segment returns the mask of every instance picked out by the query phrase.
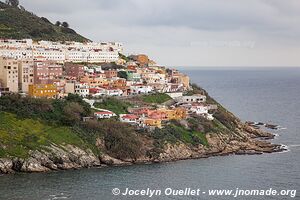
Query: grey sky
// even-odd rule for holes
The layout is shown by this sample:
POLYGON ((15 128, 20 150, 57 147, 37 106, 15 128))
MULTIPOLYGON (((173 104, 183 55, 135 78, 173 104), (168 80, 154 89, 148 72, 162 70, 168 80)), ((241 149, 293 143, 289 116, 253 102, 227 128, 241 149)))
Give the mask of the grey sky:
POLYGON ((190 66, 300 66, 300 0, 294 0, 20 0, 22 5, 28 10, 32 11, 38 15, 46 17, 52 21, 67 21, 79 33, 95 41, 119 41, 125 44, 125 53, 146 53, 159 63, 163 65, 190 66))

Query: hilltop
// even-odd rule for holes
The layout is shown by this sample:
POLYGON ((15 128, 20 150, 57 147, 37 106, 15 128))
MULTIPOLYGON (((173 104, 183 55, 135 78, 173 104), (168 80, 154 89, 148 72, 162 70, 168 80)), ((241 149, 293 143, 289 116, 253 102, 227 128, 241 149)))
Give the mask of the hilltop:
POLYGON ((62 41, 74 41, 83 42, 88 40, 88 39, 76 33, 73 29, 55 25, 50 22, 47 18, 43 17, 39 17, 32 13, 26 10, 22 7, 16 7, 8 5, 0 1, 0 38, 10 38, 17 39, 30 38, 34 40, 39 40, 62 41))

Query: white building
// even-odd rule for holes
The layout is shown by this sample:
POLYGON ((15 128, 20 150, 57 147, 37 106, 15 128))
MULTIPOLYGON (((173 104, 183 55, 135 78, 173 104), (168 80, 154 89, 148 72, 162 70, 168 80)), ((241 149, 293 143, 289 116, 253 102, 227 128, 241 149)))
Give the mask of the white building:
POLYGON ((89 87, 87 83, 76 83, 75 86, 75 94, 78 94, 79 96, 86 97, 89 95, 89 87))
POLYGON ((110 89, 106 89, 106 95, 109 96, 122 96, 123 95, 123 91, 121 89, 109 88, 110 89))
POLYGON ((107 42, 98 43, 92 42, 86 43, 72 42, 68 42, 64 44, 59 42, 45 41, 34 42, 30 39, 20 40, 5 40, 1 39, 0 42, 0 56, 11 57, 11 58, 20 59, 29 58, 33 59, 37 58, 44 57, 44 60, 51 60, 59 62, 81 62, 98 63, 102 63, 115 62, 119 60, 119 55, 123 50, 123 46, 121 43, 107 42))
POLYGON ((125 123, 134 124, 132 125, 137 124, 139 123, 139 117, 137 115, 131 114, 120 114, 120 121, 125 123))
POLYGON ((194 95, 190 96, 186 96, 178 97, 176 100, 177 102, 182 103, 202 103, 206 102, 206 96, 204 95, 194 95))
POLYGON ((108 119, 112 117, 116 116, 116 114, 110 111, 98 111, 100 112, 95 112, 94 115, 97 119, 108 119))
POLYGON ((143 85, 131 85, 130 88, 131 92, 129 92, 133 95, 138 94, 148 94, 152 92, 153 90, 151 86, 143 85))

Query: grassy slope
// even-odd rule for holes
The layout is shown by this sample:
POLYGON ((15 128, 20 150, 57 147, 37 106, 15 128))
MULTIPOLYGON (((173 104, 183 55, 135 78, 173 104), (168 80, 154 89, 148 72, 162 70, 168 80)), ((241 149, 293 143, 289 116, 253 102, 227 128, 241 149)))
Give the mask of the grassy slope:
POLYGON ((89 148, 89 144, 85 143, 82 139, 69 128, 60 126, 51 126, 36 120, 30 119, 19 119, 13 114, 4 112, 0 112, 0 157, 6 157, 8 156, 26 158, 28 155, 29 150, 38 150, 53 143, 58 145, 69 144, 75 145, 83 149, 89 148))
POLYGON ((12 38, 16 39, 31 38, 35 40, 40 40, 63 41, 68 41, 72 40, 77 41, 85 41, 89 40, 78 34, 73 30, 68 28, 58 27, 49 22, 43 20, 39 17, 27 11, 24 11, 17 8, 12 7, 0 2, 0 38, 12 38))
POLYGON ((111 97, 106 99, 101 103, 96 103, 93 105, 97 108, 106 109, 111 111, 117 114, 124 114, 128 113, 127 109, 132 105, 128 103, 117 99, 112 97, 111 97))
POLYGON ((142 100, 147 103, 153 103, 160 104, 165 102, 171 99, 172 98, 168 95, 163 93, 157 93, 153 94, 147 95, 142 96, 142 100))

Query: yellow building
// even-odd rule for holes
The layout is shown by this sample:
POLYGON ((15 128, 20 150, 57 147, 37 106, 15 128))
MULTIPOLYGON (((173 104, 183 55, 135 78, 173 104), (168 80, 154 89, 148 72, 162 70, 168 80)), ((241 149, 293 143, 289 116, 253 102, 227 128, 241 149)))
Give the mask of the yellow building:
POLYGON ((190 85, 190 80, 189 76, 185 75, 182 75, 181 78, 181 82, 186 89, 189 89, 190 85))
POLYGON ((162 127, 161 120, 159 119, 155 119, 148 118, 144 119, 144 124, 147 126, 149 126, 161 128, 162 127))
POLYGON ((173 108, 175 109, 169 110, 169 109, 165 111, 167 120, 177 120, 186 119, 187 116, 186 111, 184 108, 173 108))
POLYGON ((29 85, 29 96, 34 97, 40 97, 51 98, 55 98, 57 94, 57 86, 53 84, 31 84, 33 85, 29 85))

